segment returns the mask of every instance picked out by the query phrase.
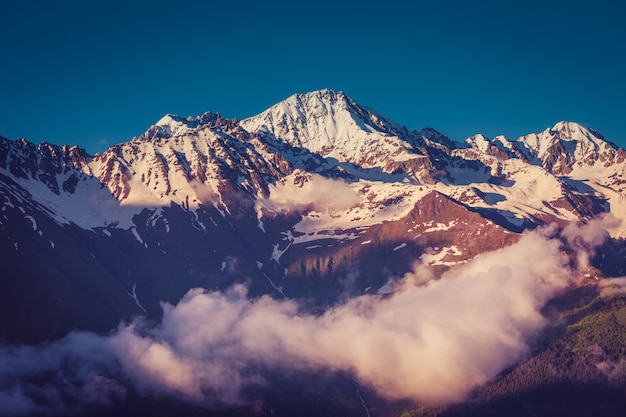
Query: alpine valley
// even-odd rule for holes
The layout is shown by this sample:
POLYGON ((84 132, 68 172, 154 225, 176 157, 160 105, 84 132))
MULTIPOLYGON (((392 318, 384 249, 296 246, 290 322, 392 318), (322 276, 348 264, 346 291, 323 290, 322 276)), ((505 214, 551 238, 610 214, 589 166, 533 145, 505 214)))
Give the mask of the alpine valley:
MULTIPOLYGON (((256 116, 238 122, 210 112, 194 118, 167 114, 140 136, 93 156, 78 147, 0 138, 0 410, 0 415, 137 415, 382 416, 551 415, 622 415, 626 409, 626 291, 626 168, 626 152, 593 130, 573 122, 560 122, 542 131, 517 138, 473 136, 458 144, 430 127, 414 132, 357 103, 343 93, 323 90, 292 96, 256 116), (201 346, 198 362, 184 362, 192 347, 171 336, 173 316, 207 298, 213 303, 186 337, 228 326, 219 340, 235 333, 248 354, 236 354, 238 378, 232 393, 214 381, 227 380, 223 373, 199 377, 187 386, 185 368, 224 358, 219 342, 201 346), (426 325, 393 337, 378 329, 384 315, 390 334, 402 321, 440 323, 455 336, 440 351, 459 345, 464 353, 439 368, 469 369, 440 383, 437 372, 427 378, 439 391, 410 379, 427 368, 394 359, 431 336, 426 325), (144 350, 128 363, 114 354, 110 368, 89 360, 80 373, 67 370, 82 357, 75 348, 52 368, 17 369, 29 354, 51 361, 77 338, 92 338, 118 347, 127 332, 166 351, 144 350), (351 337, 324 344, 324 337, 346 321, 363 319, 366 323, 351 337), (281 313, 249 338, 241 335, 266 314, 263 305, 281 313), (495 266, 471 277, 463 272, 491 259, 495 266), (499 323, 501 348, 492 350, 492 319, 499 323), (362 349, 378 358, 384 369, 366 367, 362 349), (385 344, 388 337, 410 341, 394 351, 385 344), (153 367, 172 358, 182 361, 175 369, 153 367), (485 337, 471 326, 486 322, 485 337), (464 385, 447 391, 448 380, 464 385), (472 312, 477 302, 482 309, 475 320, 472 312), (395 367, 399 374, 389 378, 385 372, 395 367), (293 348, 291 335, 304 343, 293 348), (501 310, 510 318, 500 324, 501 310), (529 298, 529 307, 515 302, 529 298)), ((131 343, 119 351, 131 352, 139 346, 131 343)), ((418 349, 408 359, 424 353, 418 349)))

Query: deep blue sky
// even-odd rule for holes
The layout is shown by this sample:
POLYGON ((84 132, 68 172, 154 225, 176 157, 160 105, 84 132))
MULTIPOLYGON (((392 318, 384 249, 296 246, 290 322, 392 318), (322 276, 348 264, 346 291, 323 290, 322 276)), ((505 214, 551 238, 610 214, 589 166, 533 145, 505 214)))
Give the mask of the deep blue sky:
POLYGON ((138 135, 166 113, 195 116, 209 110, 241 119, 258 113, 294 93, 326 88, 344 91, 362 105, 369 106, 412 129, 430 126, 458 141, 479 132, 491 137, 502 133, 510 137, 542 130, 561 120, 577 121, 601 131, 608 139, 626 148, 626 7, 621 0, 569 1, 366 1, 157 1, 61 1, 0 0, 0 135, 14 139, 22 137, 37 143, 43 140, 58 144, 77 144, 94 153, 138 135))

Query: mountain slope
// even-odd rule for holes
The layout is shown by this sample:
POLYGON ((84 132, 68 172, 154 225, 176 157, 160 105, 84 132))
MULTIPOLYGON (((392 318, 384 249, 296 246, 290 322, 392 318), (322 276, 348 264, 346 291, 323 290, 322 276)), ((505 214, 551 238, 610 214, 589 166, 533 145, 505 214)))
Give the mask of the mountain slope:
MULTIPOLYGON (((122 321, 158 322, 193 287, 234 298, 230 291, 237 283, 247 287, 247 296, 266 304, 285 299, 283 307, 302 323, 356 304, 367 318, 368 310, 359 297, 372 301, 389 300, 409 280, 434 291, 446 271, 462 269, 483 254, 514 245, 527 230, 553 225, 545 233, 563 242, 554 255, 590 289, 602 278, 626 274, 626 153, 594 131, 570 122, 560 122, 547 130, 513 140, 476 135, 456 144, 430 127, 416 132, 359 105, 341 92, 323 90, 289 97, 261 114, 239 122, 211 113, 188 118, 167 114, 140 136, 93 156, 78 148, 0 138, 0 300, 0 343, 34 343, 55 340, 77 329, 107 334, 122 321), (567 225, 588 223, 587 235, 568 242, 567 225), (582 271, 575 268, 586 261, 575 251, 607 241, 588 256, 591 264, 582 271), (593 217, 610 213, 616 219, 603 222, 610 230, 592 230, 593 217)), ((225 408, 224 414, 272 415, 277 410, 297 411, 302 400, 322 415, 335 415, 327 403, 360 416, 368 404, 382 414, 419 413, 479 413, 500 402, 525 378, 524 370, 550 360, 561 352, 559 343, 572 343, 591 330, 557 328, 558 336, 533 349, 529 362, 475 392, 488 402, 448 409, 407 406, 405 401, 391 402, 360 386, 351 376, 329 372, 268 370, 268 379, 280 383, 280 392, 270 385, 251 388, 244 394, 255 400, 253 408, 225 408)), ((563 323, 577 324, 596 312, 579 308, 590 300, 584 285, 548 307, 545 314, 562 314, 563 323)), ((158 410, 161 399, 146 400, 141 387, 125 402, 170 414, 189 409, 172 399, 173 412, 158 410)), ((499 283, 507 282, 506 264, 482 274, 502 272, 499 283)), ((579 361, 587 355, 569 347, 562 351, 579 361)), ((621 320, 622 303, 605 316, 621 320)), ((453 296, 453 300, 466 302, 471 290, 453 296)), ((520 398, 542 405, 531 391, 520 398)), ((221 321, 203 315, 202 324, 215 325, 221 321)), ((538 257, 516 261, 516 265, 544 261, 538 257)), ((436 318, 444 313, 438 306, 426 312, 436 318)), ((389 328, 395 328, 396 317, 388 317, 389 328)), ((385 360, 386 351, 382 348, 378 360, 385 360)), ((611 361, 624 357, 618 351, 611 361)), ((611 321, 612 329, 624 330, 611 321)))
POLYGON ((297 148, 302 148, 339 162, 347 162, 362 168, 379 168, 388 173, 401 171, 410 172, 404 166, 431 171, 435 170, 430 160, 419 146, 424 144, 423 135, 445 138, 437 132, 431 130, 423 132, 409 132, 407 128, 395 123, 372 111, 361 107, 345 94, 328 90, 321 90, 311 93, 294 95, 256 116, 244 120, 240 123, 244 128, 259 135, 283 142, 297 148))
MULTIPOLYGON (((0 170, 2 174, 3 221, 16 227, 1 229, 7 248, 33 247, 31 221, 50 224, 54 235, 71 235, 78 246, 89 249, 75 256, 94 259, 120 284, 119 290, 135 307, 134 311, 159 315, 159 300, 177 300, 189 287, 224 288, 238 280, 252 280, 254 292, 307 297, 331 304, 347 296, 384 287, 391 276, 403 274, 417 259, 443 268, 470 259, 481 251, 515 240, 518 232, 544 224, 583 221, 608 210, 622 220, 626 216, 624 151, 604 140, 600 134, 573 123, 562 122, 545 131, 510 141, 502 136, 491 140, 479 134, 458 145, 434 130, 412 131, 360 106, 343 93, 323 90, 291 97, 264 112, 239 123, 209 112, 192 119, 167 114, 141 136, 92 157, 76 147, 0 140, 0 170), (422 208, 431 204, 434 197, 443 204, 424 217, 422 208), (472 236, 471 240, 455 243, 455 236, 472 236)), ((30 256, 51 262, 50 252, 40 249, 30 256)), ((614 237, 626 236, 624 222, 612 231, 614 237)), ((78 276, 78 272, 62 267, 64 276, 78 276)), ((41 247, 51 246, 40 233, 41 247)))
MULTIPOLYGON (((0 167, 3 203, 2 238, 8 251, 35 250, 26 257, 40 259, 44 265, 58 264, 52 251, 70 252, 90 266, 95 261, 131 307, 111 314, 111 322, 145 310, 158 317, 160 300, 176 301, 189 287, 226 288, 234 282, 251 280, 253 293, 272 293, 281 297, 311 297, 324 304, 385 286, 391 277, 404 274, 417 259, 442 268, 468 260, 481 252, 515 240, 519 231, 555 222, 563 225, 609 211, 622 220, 626 216, 624 151, 605 141, 600 134, 573 123, 562 122, 541 133, 524 136, 513 142, 501 137, 490 140, 479 134, 458 145, 434 130, 412 131, 358 104, 341 92, 323 90, 305 94, 296 94, 259 115, 238 123, 211 112, 191 119, 167 114, 142 135, 91 157, 77 148, 0 139, 0 167), (420 214, 435 201, 441 202, 437 209, 420 214), (48 224, 51 231, 46 234, 35 224, 48 224), (457 243, 458 236, 472 236, 457 243), (66 246, 56 243, 69 238, 66 246)), ((81 273, 61 263, 60 276, 79 280, 81 273)), ((626 236, 624 222, 612 231, 614 237, 626 236)), ((26 260, 6 262, 22 265, 14 271, 29 270, 26 260)), ((14 272, 12 280, 26 272, 14 272)))

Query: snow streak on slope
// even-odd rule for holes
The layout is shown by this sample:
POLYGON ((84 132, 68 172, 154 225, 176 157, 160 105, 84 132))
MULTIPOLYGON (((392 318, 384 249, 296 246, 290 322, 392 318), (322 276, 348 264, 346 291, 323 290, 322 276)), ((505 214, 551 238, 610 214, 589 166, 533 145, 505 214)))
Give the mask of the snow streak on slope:
MULTIPOLYGON (((58 224, 74 224, 85 229, 110 225, 123 228, 129 228, 132 224, 132 217, 143 208, 135 206, 122 207, 117 199, 93 177, 87 177, 83 180, 78 182, 73 192, 62 191, 58 194, 54 193, 46 184, 31 178, 30 179, 16 178, 16 183, 29 193, 28 198, 38 203, 45 208, 45 213, 52 217, 58 224)), ((21 193, 13 191, 12 195, 24 204, 28 204, 21 193)))
POLYGON ((563 187, 561 181, 541 168, 516 159, 500 161, 500 169, 507 173, 507 182, 503 184, 496 184, 489 182, 480 182, 470 183, 470 187, 454 185, 444 186, 436 186, 437 190, 454 198, 468 203, 471 207, 490 208, 511 213, 515 218, 531 220, 531 216, 537 216, 543 214, 551 215, 568 220, 577 220, 577 214, 569 210, 550 207, 546 206, 547 203, 557 200, 563 196, 563 187))
POLYGON ((619 238, 626 238, 626 164, 618 164, 608 167, 576 167, 568 178, 578 186, 588 187, 590 191, 605 198, 608 204, 610 211, 621 222, 610 229, 611 236, 619 238))

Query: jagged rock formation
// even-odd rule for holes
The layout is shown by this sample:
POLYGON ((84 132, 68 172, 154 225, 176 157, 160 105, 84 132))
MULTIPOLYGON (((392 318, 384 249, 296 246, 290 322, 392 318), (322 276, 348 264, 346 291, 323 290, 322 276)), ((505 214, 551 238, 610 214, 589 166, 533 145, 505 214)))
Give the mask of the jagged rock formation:
MULTIPOLYGON (((620 219, 626 218, 626 152, 603 138, 600 134, 575 123, 561 122, 549 129, 514 140, 476 135, 459 144, 430 128, 415 132, 361 106, 341 92, 323 90, 305 94, 296 94, 259 115, 239 122, 209 112, 192 119, 168 114, 140 136, 91 157, 79 148, 0 139, 0 250, 3 266, 0 295, 7 312, 1 322, 6 340, 33 341, 54 338, 76 328, 103 330, 134 314, 160 315, 160 300, 175 301, 191 287, 224 289, 236 282, 247 282, 253 294, 271 293, 279 297, 305 297, 325 306, 354 295, 382 290, 388 282, 408 271, 416 260, 442 269, 468 260, 478 254, 515 241, 521 231, 544 224, 586 220, 599 213, 610 212, 620 219), (98 320, 81 320, 89 314, 98 320), (41 308, 30 308, 34 299, 41 308)), ((615 238, 626 237, 625 224, 612 231, 615 238)), ((612 263, 615 271, 626 270, 623 258, 612 263)))

